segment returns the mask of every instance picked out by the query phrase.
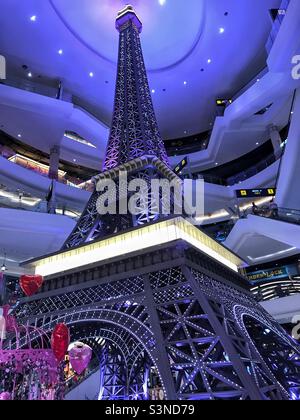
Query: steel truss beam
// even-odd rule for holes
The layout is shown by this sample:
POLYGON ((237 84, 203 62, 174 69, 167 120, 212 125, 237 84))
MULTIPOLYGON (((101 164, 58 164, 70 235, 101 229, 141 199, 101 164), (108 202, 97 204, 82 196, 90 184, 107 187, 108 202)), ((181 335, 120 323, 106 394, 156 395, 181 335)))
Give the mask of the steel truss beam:
MULTIPOLYGON (((200 269, 189 268, 187 264, 178 267, 156 271, 135 278, 135 291, 128 297, 128 281, 134 280, 126 278, 118 282, 118 298, 108 278, 96 295, 94 288, 81 289, 82 304, 92 293, 94 297, 88 306, 78 306, 77 299, 72 300, 63 290, 61 295, 47 297, 37 304, 36 300, 26 304, 26 312, 31 314, 30 322, 40 326, 50 332, 58 322, 64 322, 72 327, 76 326, 99 323, 99 331, 109 331, 118 337, 119 345, 128 353, 134 344, 139 350, 134 357, 137 362, 126 362, 133 373, 126 389, 136 389, 139 396, 143 387, 141 378, 145 376, 143 357, 147 355, 149 364, 157 368, 168 399, 265 399, 276 400, 288 398, 287 380, 284 384, 277 370, 273 371, 271 365, 257 344, 258 338, 262 343, 265 338, 263 331, 267 329, 273 332, 273 339, 278 349, 285 347, 291 354, 298 355, 299 350, 295 344, 277 324, 250 295, 235 287, 215 279, 200 269), (263 326, 262 332, 249 329, 249 318, 263 326), (132 368, 137 363, 138 369, 132 368)), ((122 356, 114 353, 107 358, 107 367, 103 374, 110 385, 112 376, 120 383, 123 374, 120 370, 122 356), (112 366, 113 357, 116 365, 112 366)), ((287 366, 291 362, 283 360, 283 351, 273 348, 273 358, 279 357, 282 366, 287 366)), ((21 315, 23 311, 21 305, 15 313, 21 315)), ((119 395, 124 395, 124 383, 119 395)), ((110 399, 108 387, 105 392, 110 399)))

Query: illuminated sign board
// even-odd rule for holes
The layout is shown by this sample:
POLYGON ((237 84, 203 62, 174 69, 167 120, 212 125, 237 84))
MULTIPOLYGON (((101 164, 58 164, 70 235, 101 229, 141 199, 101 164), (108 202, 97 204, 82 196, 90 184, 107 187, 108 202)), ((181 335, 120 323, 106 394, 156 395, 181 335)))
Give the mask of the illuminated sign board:
POLYGON ((216 101, 216 105, 219 106, 225 107, 231 104, 232 104, 233 101, 230 99, 231 100, 225 99, 217 99, 216 101))
POLYGON ((287 267, 284 267, 276 269, 259 271, 258 272, 250 273, 247 276, 249 281, 253 284, 267 280, 274 280, 288 277, 289 275, 287 267))
POLYGON ((188 165, 188 158, 186 157, 175 167, 174 171, 176 174, 180 174, 184 168, 188 165))
POLYGON ((274 197, 276 194, 276 188, 269 188, 267 189, 250 189, 252 190, 245 189, 241 190, 237 190, 236 193, 237 198, 255 198, 270 197, 274 197))

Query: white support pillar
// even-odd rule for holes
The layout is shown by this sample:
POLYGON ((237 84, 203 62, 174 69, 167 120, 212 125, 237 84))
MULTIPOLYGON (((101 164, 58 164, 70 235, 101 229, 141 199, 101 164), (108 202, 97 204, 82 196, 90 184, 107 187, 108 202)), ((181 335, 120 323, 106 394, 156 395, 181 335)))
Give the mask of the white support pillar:
POLYGON ((280 149, 280 148, 282 141, 278 128, 278 127, 273 124, 272 124, 268 126, 269 135, 270 135, 274 151, 274 153, 277 153, 280 149))
POLYGON ((53 180, 58 180, 59 161, 60 159, 60 146, 56 145, 51 148, 50 153, 49 173, 49 178, 53 180))

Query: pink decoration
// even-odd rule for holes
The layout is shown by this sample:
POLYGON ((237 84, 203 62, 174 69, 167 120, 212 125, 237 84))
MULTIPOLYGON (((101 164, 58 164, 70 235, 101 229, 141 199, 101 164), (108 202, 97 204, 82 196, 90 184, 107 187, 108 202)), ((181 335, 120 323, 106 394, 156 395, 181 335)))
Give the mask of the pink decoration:
POLYGON ((4 392, 0 394, 0 400, 11 400, 11 394, 7 392, 4 392))
POLYGON ((72 367, 77 374, 80 375, 83 373, 88 366, 92 358, 92 349, 88 346, 82 343, 76 343, 69 353, 70 361, 72 367))
POLYGON ((23 291, 27 297, 30 297, 37 293, 42 286, 44 281, 43 277, 39 275, 24 275, 20 277, 20 285, 23 291))
POLYGON ((64 324, 57 324, 52 334, 51 341, 51 347, 55 356, 57 360, 57 361, 62 362, 64 359, 68 349, 70 342, 70 333, 68 327, 64 324))

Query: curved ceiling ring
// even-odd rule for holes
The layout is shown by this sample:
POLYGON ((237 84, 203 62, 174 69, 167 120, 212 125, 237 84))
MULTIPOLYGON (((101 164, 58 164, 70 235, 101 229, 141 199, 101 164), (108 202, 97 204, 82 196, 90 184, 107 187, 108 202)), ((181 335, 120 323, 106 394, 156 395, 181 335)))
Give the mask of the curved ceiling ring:
MULTIPOLYGON (((70 33, 83 45, 94 54, 99 58, 116 67, 118 61, 112 60, 99 52, 87 42, 77 33, 67 21, 67 20, 58 9, 53 0, 48 0, 50 5, 55 13, 59 19, 70 33)), ((201 17, 200 26, 194 41, 188 52, 180 59, 176 61, 170 65, 155 69, 147 68, 148 73, 159 73, 164 71, 168 71, 173 69, 184 62, 193 54, 197 47, 202 37, 203 32, 205 25, 202 23, 205 22, 206 8, 206 2, 203 8, 203 13, 201 17)))

